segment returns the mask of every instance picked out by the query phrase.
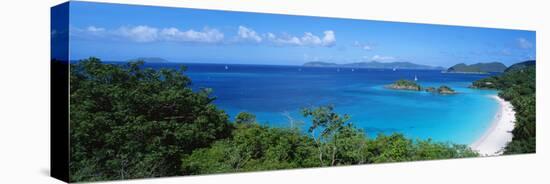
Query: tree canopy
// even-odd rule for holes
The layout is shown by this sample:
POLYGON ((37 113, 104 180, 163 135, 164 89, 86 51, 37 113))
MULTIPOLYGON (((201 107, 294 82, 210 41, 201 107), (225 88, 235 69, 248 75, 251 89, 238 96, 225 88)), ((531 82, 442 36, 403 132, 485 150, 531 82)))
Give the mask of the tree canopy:
POLYGON ((187 154, 198 148, 206 147, 216 140, 228 137, 231 131, 231 126, 227 115, 211 103, 214 99, 210 97, 207 90, 195 92, 189 87, 190 79, 184 75, 185 67, 178 70, 168 69, 155 70, 142 67, 143 62, 133 62, 123 65, 102 64, 98 58, 90 58, 71 65, 70 82, 70 119, 71 157, 70 168, 72 181, 84 181, 149 177, 180 175, 180 159, 183 154, 187 154))
POLYGON ((509 70, 498 76, 494 76, 476 81, 472 85, 474 88, 495 89, 501 90, 498 95, 504 99, 511 102, 514 107, 516 119, 513 131, 513 140, 505 148, 505 154, 526 153, 534 153, 536 150, 536 68, 533 60, 532 65, 527 65, 520 67, 516 67, 509 70))
POLYGON ((464 145, 433 142, 429 140, 411 140, 401 134, 379 135, 375 138, 368 137, 363 130, 355 128, 349 115, 340 115, 334 111, 335 107, 330 105, 302 109, 302 115, 313 123, 305 132, 299 126, 283 127, 271 127, 258 123, 254 114, 243 112, 238 114, 234 121, 230 121, 227 114, 212 103, 215 99, 211 97, 208 89, 193 91, 190 87, 191 80, 185 76, 185 66, 178 69, 153 69, 143 67, 143 62, 132 62, 125 64, 106 64, 94 57, 71 64, 70 78, 70 145, 70 181, 90 181, 217 173, 344 165, 451 158, 473 157, 478 155, 464 145))

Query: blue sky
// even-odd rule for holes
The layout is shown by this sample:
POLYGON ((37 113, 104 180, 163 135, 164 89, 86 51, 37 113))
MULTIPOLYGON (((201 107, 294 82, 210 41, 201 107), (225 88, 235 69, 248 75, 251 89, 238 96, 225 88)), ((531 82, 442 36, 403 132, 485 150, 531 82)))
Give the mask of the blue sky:
MULTIPOLYGON (((116 60, 121 61, 141 57, 159 57, 176 62, 262 64, 299 65, 309 61, 320 61, 343 63, 376 61, 383 62, 406 61, 415 63, 447 67, 459 63, 471 63, 498 61, 508 65, 528 59, 535 59, 535 31, 510 30, 419 24, 297 16, 190 9, 81 2, 72 2, 70 9, 70 51, 71 59, 80 59, 94 56, 106 60, 116 60)), ((57 31, 52 29, 52 35, 57 31)))

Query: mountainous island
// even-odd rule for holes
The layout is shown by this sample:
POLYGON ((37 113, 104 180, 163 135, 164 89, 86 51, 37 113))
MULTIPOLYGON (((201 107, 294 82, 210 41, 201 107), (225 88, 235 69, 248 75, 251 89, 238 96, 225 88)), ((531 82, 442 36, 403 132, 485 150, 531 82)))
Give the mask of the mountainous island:
POLYGON ((386 86, 386 88, 400 90, 421 91, 422 89, 422 87, 420 85, 413 81, 407 80, 398 80, 392 84, 386 86))
POLYGON ((504 72, 507 68, 505 65, 499 62, 491 62, 489 63, 480 63, 468 65, 463 63, 457 64, 451 67, 446 70, 446 73, 468 73, 483 74, 493 72, 504 72))
POLYGON ((517 70, 520 70, 528 68, 531 66, 535 66, 536 61, 534 60, 529 60, 527 61, 526 61, 514 64, 507 68, 505 71, 506 72, 517 70))
POLYGON ((443 85, 439 87, 439 89, 438 87, 436 91, 429 91, 428 89, 425 91, 432 92, 436 92, 440 94, 455 94, 456 92, 451 88, 447 86, 443 85))
POLYGON ((406 80, 398 80, 392 84, 384 86, 389 89, 399 90, 420 91, 425 90, 423 91, 439 94, 457 94, 454 90, 447 86, 443 85, 437 88, 433 87, 430 87, 424 88, 415 82, 414 81, 406 80))
POLYGON ((131 61, 142 61, 146 63, 167 63, 171 62, 163 58, 157 57, 139 57, 134 59, 128 60, 131 61))
POLYGON ((303 64, 303 66, 308 67, 330 67, 353 68, 362 68, 385 69, 408 69, 431 70, 444 70, 444 68, 442 67, 417 64, 409 62, 380 62, 376 61, 366 62, 361 62, 342 64, 338 64, 329 62, 317 61, 311 61, 313 62, 308 62, 303 64))

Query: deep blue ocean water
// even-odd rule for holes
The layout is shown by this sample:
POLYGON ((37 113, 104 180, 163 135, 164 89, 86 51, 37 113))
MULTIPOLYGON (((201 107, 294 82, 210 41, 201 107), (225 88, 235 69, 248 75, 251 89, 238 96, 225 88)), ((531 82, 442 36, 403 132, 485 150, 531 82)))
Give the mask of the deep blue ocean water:
MULTIPOLYGON (((305 131, 310 124, 299 114, 299 110, 304 107, 332 104, 337 112, 349 114, 352 122, 356 127, 364 129, 369 136, 373 137, 380 133, 389 134, 393 132, 400 132, 411 138, 431 139, 441 141, 465 144, 470 144, 480 137, 489 126, 498 108, 498 103, 488 96, 498 92, 490 90, 477 90, 468 88, 472 81, 490 76, 488 75, 466 74, 452 74, 429 70, 397 70, 369 69, 333 68, 318 68, 294 66, 247 65, 205 64, 184 64, 187 68, 186 75, 191 77, 193 89, 206 88, 213 88, 213 95, 217 98, 214 103, 229 114, 232 120, 237 113, 244 111, 256 114, 258 122, 277 127, 287 127, 300 125, 291 125, 289 118, 304 121, 301 128, 305 131), (413 80, 416 75, 422 87, 446 85, 456 90, 460 94, 452 95, 440 95, 423 92, 402 91, 386 89, 383 86, 400 79, 406 79, 413 80)), ((179 64, 146 64, 146 67, 160 68, 165 67, 177 67, 179 64)))

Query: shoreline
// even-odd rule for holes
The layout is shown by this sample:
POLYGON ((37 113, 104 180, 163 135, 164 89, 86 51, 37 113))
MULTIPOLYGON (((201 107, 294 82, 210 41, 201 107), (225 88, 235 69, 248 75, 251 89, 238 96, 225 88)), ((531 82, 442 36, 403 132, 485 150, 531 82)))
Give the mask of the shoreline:
POLYGON ((511 141, 513 136, 511 132, 515 125, 515 112, 511 103, 504 100, 496 95, 490 95, 490 97, 496 100, 499 104, 499 108, 492 121, 490 127, 486 130, 484 134, 473 143, 468 146, 473 150, 476 151, 481 155, 484 156, 490 156, 501 155, 503 152, 503 148, 511 141))

